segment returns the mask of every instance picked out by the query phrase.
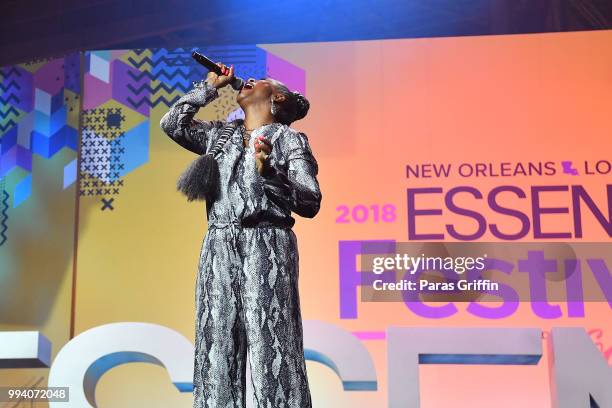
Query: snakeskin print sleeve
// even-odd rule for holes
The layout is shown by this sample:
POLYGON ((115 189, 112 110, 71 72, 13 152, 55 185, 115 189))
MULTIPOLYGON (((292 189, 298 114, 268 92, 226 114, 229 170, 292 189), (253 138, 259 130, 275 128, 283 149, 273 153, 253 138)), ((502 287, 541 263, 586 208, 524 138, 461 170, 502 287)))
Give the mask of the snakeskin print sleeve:
POLYGON ((279 165, 270 163, 266 166, 262 176, 264 180, 264 190, 270 199, 280 206, 303 217, 312 218, 319 212, 322 196, 317 178, 318 170, 318 164, 312 152, 305 134, 296 132, 295 134, 289 134, 285 135, 286 142, 284 143, 286 151, 287 173, 279 165))
POLYGON ((204 81, 194 82, 194 88, 188 92, 174 103, 162 118, 160 122, 160 126, 166 134, 181 146, 197 154, 204 154, 208 146, 212 145, 213 130, 219 128, 223 125, 223 121, 205 121, 194 119, 194 115, 198 112, 199 108, 205 106, 213 100, 218 97, 218 90, 204 81))

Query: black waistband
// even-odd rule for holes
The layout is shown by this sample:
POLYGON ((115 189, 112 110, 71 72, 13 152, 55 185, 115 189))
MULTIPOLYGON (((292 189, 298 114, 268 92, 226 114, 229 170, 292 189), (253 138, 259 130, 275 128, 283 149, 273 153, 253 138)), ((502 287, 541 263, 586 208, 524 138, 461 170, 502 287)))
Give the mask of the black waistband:
POLYGON ((291 218, 284 220, 268 220, 248 219, 241 220, 221 221, 223 220, 209 220, 208 225, 209 228, 221 228, 226 227, 231 225, 236 226, 247 228, 282 228, 289 229, 295 224, 295 220, 291 218))

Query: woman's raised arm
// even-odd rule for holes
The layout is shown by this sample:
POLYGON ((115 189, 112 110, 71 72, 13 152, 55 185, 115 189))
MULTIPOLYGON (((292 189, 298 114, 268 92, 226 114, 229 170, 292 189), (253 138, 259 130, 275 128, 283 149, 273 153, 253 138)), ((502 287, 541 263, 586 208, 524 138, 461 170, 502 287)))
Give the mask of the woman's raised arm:
POLYGON ((193 118, 200 108, 205 106, 219 96, 216 88, 210 84, 204 81, 194 83, 194 88, 175 102, 161 119, 160 126, 166 134, 181 146, 197 154, 204 154, 208 146, 213 143, 212 139, 217 129, 223 126, 223 122, 218 120, 210 121, 203 121, 193 118))
POLYGON ((223 70, 223 75, 218 75, 212 71, 208 73, 206 80, 194 82, 194 88, 174 103, 167 113, 160 119, 160 125, 166 134, 183 147, 197 154, 204 154, 213 144, 217 129, 223 126, 223 121, 203 121, 194 119, 194 116, 201 107, 205 106, 219 96, 217 89, 225 86, 233 79, 234 71, 233 65, 229 68, 220 63, 216 63, 223 70))

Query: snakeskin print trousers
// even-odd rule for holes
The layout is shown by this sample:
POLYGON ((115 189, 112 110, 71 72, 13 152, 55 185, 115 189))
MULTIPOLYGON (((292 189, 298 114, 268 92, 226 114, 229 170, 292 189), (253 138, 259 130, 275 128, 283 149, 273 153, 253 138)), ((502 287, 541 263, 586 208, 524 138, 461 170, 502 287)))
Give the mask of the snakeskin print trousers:
POLYGON ((270 226, 245 227, 235 223, 219 224, 210 224, 203 242, 196 287, 196 326, 194 392, 194 408, 244 408, 246 404, 246 360, 248 356, 254 395, 253 408, 311 408, 311 400, 304 357, 302 325, 298 289, 298 254, 296 236, 290 228, 270 226))

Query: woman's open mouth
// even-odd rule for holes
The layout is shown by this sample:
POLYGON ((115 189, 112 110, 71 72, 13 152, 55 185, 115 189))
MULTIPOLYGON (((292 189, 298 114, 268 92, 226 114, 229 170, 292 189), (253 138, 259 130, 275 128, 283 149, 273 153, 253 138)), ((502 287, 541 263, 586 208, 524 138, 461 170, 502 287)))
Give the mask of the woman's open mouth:
POLYGON ((254 83, 250 82, 246 82, 243 87, 243 90, 247 89, 248 90, 253 89, 254 85, 254 83))

